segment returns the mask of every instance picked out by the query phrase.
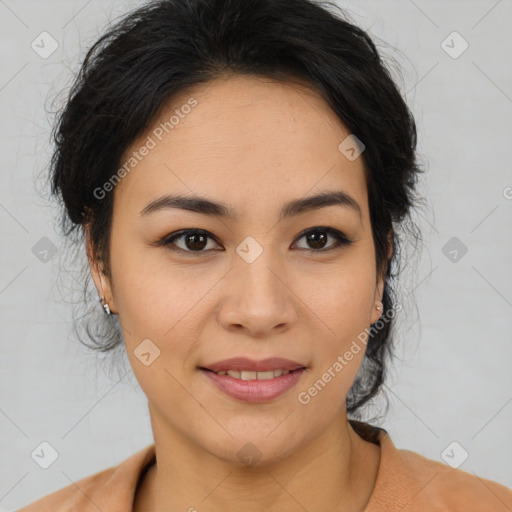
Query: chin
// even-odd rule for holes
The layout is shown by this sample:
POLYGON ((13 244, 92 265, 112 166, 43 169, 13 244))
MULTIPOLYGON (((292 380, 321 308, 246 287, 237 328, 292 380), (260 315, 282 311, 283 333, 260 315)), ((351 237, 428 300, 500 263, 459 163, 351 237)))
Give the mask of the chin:
POLYGON ((228 463, 244 467, 264 467, 281 461, 297 450, 301 443, 297 436, 297 427, 289 424, 288 428, 283 428, 283 418, 278 419, 274 418, 272 422, 260 422, 260 426, 256 425, 234 428, 232 424, 226 429, 233 437, 228 437, 227 434, 216 440, 210 439, 204 440, 203 448, 215 457, 228 463))
POLYGON ((272 443, 265 439, 265 435, 262 435, 261 439, 253 439, 233 440, 225 446, 221 447, 216 446, 213 450, 209 450, 213 456, 227 463, 238 466, 241 468, 261 468, 275 464, 286 458, 291 453, 293 453, 295 446, 286 447, 281 443, 272 443))

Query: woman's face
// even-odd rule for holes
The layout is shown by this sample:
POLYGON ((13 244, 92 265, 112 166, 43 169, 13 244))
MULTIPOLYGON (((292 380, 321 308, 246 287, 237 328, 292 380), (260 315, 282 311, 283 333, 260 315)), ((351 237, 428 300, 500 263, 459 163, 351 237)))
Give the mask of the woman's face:
POLYGON ((246 455, 261 458, 262 463, 278 460, 320 437, 339 417, 345 417, 345 399, 363 360, 365 345, 349 359, 343 357, 361 333, 381 316, 374 303, 382 298, 382 282, 377 276, 362 158, 338 148, 350 134, 320 97, 308 88, 259 78, 238 76, 207 83, 175 98, 152 127, 129 148, 121 166, 138 152, 114 189, 114 207, 111 240, 111 282, 107 282, 94 261, 91 267, 96 284, 120 319, 128 357, 136 377, 148 399, 155 439, 178 439, 224 460, 239 463, 246 455), (300 203, 321 193, 345 194, 353 200, 322 206, 321 201, 300 203), (184 209, 160 198, 177 195, 212 202, 223 207, 197 203, 184 209), (219 375, 206 369, 261 370, 266 372, 219 375), (277 377, 267 372, 287 368, 291 372, 277 377), (269 358, 285 358, 259 367, 257 363, 269 358), (249 358, 252 362, 221 362, 234 358, 249 358), (338 243, 336 234, 352 241, 338 243), (202 230, 196 236, 183 230, 202 230), (170 234, 184 235, 170 242, 170 234), (307 391, 318 381, 316 393, 307 391))

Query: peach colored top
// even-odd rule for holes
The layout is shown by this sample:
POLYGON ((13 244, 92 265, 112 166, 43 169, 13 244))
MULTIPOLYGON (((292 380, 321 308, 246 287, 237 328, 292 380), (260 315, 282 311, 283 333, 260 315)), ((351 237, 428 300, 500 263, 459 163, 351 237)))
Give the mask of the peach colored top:
MULTIPOLYGON (((383 429, 363 423, 349 420, 354 429, 363 439, 381 445, 381 456, 376 485, 364 512, 453 512, 510 512, 512 508, 512 490, 502 485, 430 459, 412 451, 396 448, 387 432, 383 429)), ((117 465, 85 478, 53 493, 17 511, 22 512, 103 512, 131 512, 137 485, 144 472, 155 460, 155 445, 151 444, 117 465)))

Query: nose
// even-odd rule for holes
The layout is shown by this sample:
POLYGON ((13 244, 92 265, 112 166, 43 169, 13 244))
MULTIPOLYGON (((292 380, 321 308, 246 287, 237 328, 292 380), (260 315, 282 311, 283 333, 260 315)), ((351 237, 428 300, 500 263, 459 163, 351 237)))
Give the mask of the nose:
POLYGON ((220 306, 218 310, 218 321, 225 329, 238 332, 245 331, 249 336, 257 338, 267 338, 272 335, 274 331, 282 332, 290 328, 297 321, 300 302, 293 290, 293 285, 290 281, 289 273, 273 254, 271 249, 267 248, 253 262, 249 263, 237 254, 234 258, 232 270, 225 277, 224 286, 220 306))

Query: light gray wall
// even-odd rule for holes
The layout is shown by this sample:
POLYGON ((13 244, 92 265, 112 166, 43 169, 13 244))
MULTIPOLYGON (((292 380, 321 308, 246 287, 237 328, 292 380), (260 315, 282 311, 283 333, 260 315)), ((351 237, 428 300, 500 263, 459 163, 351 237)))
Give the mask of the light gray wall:
MULTIPOLYGON (((404 277, 403 294, 414 290, 419 319, 412 308, 403 322, 395 364, 387 386, 391 407, 383 424, 396 444, 436 460, 452 441, 457 441, 470 455, 460 468, 512 487, 512 376, 510 369, 512 350, 512 177, 510 160, 512 107, 511 31, 512 5, 511 1, 368 0, 338 2, 349 9, 357 23, 402 53, 386 50, 404 66, 402 87, 418 122, 420 156, 428 170, 421 189, 427 200, 425 212, 416 219, 423 231, 426 246, 421 259, 404 277), (467 50, 454 59, 440 45, 455 30, 470 44, 467 50), (469 251, 458 261, 450 261, 447 243, 464 244, 469 251)), ((115 464, 153 441, 144 397, 130 371, 119 383, 108 378, 97 357, 74 342, 70 324, 71 310, 65 301, 66 291, 57 285, 61 262, 58 254, 45 263, 34 255, 32 248, 46 236, 58 249, 60 242, 53 223, 55 214, 37 193, 45 184, 37 178, 48 163, 50 119, 44 111, 53 107, 46 99, 68 85, 81 57, 106 23, 138 3, 121 0, 64 1, 8 0, 0 2, 1 73, 0 84, 0 142, 1 152, 0 223, 2 238, 0 257, 0 453, 0 510, 13 510, 88 475, 115 464), (48 441, 61 455, 48 470, 40 469, 30 455, 42 441, 48 441), (59 43, 55 52, 44 60, 30 46, 44 30, 59 43)), ((462 40, 452 36, 446 40, 454 57, 461 51, 462 40)))

